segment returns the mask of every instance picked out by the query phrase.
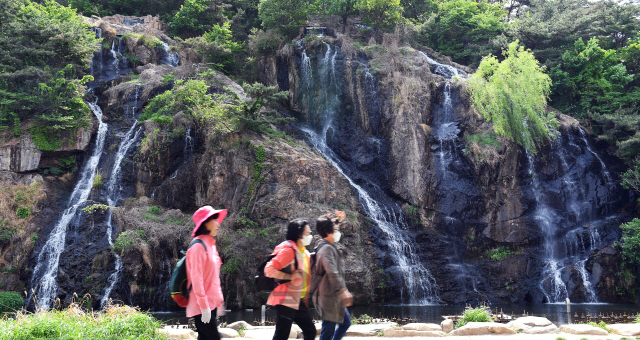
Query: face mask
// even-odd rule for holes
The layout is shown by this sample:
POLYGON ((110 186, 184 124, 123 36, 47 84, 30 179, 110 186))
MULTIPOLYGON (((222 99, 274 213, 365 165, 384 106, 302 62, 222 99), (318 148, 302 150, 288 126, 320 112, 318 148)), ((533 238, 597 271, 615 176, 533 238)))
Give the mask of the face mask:
POLYGON ((338 242, 340 240, 341 236, 341 232, 339 231, 335 231, 333 234, 334 238, 334 242, 338 242))
POLYGON ((310 245, 311 241, 312 241, 313 237, 312 235, 303 235, 302 238, 303 245, 306 246, 310 245))

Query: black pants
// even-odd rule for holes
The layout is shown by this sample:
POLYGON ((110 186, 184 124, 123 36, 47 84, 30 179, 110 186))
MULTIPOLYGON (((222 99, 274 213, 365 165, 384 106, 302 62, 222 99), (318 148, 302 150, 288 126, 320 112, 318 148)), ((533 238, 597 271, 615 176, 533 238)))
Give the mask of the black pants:
POLYGON ((308 307, 302 302, 301 302, 298 310, 297 310, 281 305, 276 305, 276 328, 273 340, 287 340, 289 336, 292 324, 294 322, 303 330, 304 340, 313 340, 316 336, 316 330, 308 307))
POLYGON ((216 318, 216 308, 211 311, 211 318, 210 322, 206 324, 202 322, 201 318, 201 314, 193 317, 195 322, 196 327, 198 334, 198 340, 220 340, 220 336, 217 329, 216 318))

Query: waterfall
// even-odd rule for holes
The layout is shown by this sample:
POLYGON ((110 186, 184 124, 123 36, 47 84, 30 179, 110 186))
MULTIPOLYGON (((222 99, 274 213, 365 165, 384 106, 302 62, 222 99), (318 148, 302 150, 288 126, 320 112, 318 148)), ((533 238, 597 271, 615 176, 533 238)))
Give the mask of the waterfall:
MULTIPOLYGON (((301 87, 300 100, 313 102, 311 115, 318 115, 312 120, 320 126, 317 130, 307 125, 301 128, 310 144, 325 156, 348 181, 358 194, 359 199, 365 213, 381 232, 389 248, 389 255, 395 264, 387 270, 394 278, 402 282, 401 299, 412 304, 432 304, 440 302, 438 285, 418 254, 418 245, 413 241, 409 226, 399 206, 386 196, 375 183, 367 180, 367 189, 355 182, 351 174, 356 171, 340 158, 327 143, 328 134, 339 129, 334 123, 337 113, 343 104, 341 98, 342 87, 336 78, 336 57, 340 52, 339 47, 324 44, 326 51, 317 64, 317 76, 312 76, 312 64, 304 49, 301 53, 301 87)), ((366 69, 365 82, 375 82, 375 77, 366 69)))
POLYGON ((161 59, 161 62, 172 67, 176 67, 179 65, 180 59, 179 54, 176 52, 171 52, 168 44, 164 42, 162 42, 162 46, 164 51, 164 53, 161 59))
POLYGON ((606 166, 596 152, 591 149, 585 134, 581 128, 577 128, 577 134, 583 145, 576 144, 575 129, 570 129, 553 143, 547 162, 553 162, 556 158, 560 166, 556 179, 547 179, 543 186, 541 178, 546 175, 535 172, 535 160, 531 154, 526 151, 527 163, 527 173, 531 180, 531 194, 535 200, 534 221, 543 234, 543 247, 542 252, 543 264, 541 274, 540 289, 549 303, 562 303, 571 294, 570 289, 563 279, 563 273, 574 273, 582 283, 586 303, 598 303, 597 295, 585 267, 585 263, 592 251, 604 243, 598 228, 601 223, 593 218, 598 218, 598 207, 608 203, 606 199, 614 188, 612 178, 606 166), (588 171, 595 160, 601 165, 598 177, 588 171), (556 207, 553 201, 561 200, 566 207, 556 207))
MULTIPOLYGON (((183 152, 183 160, 182 164, 178 167, 170 177, 172 179, 176 177, 181 167, 189 161, 193 153, 194 147, 193 143, 193 139, 191 135, 191 130, 192 129, 188 128, 185 133, 185 146, 183 152)), ((151 194, 155 193, 155 191, 151 194)))
POLYGON ((110 52, 111 56, 113 59, 112 63, 112 67, 115 71, 117 75, 119 71, 119 60, 117 56, 117 52, 115 48, 115 38, 112 42, 112 44, 110 52))
POLYGON ((433 73, 438 74, 450 80, 453 76, 460 74, 467 75, 466 72, 449 65, 439 63, 431 58, 425 53, 420 51, 419 53, 426 58, 427 62, 434 68, 433 73))
MULTIPOLYGON (((121 141, 116 154, 107 185, 107 204, 111 207, 115 206, 120 198, 121 187, 119 186, 121 170, 121 165, 124 158, 129 151, 132 145, 138 140, 143 129, 143 127, 136 129, 139 121, 135 117, 135 111, 138 105, 141 89, 140 87, 136 87, 135 96, 133 105, 128 105, 133 119, 133 123, 121 141)), ((122 269, 122 262, 120 256, 114 253, 116 260, 115 272, 109 276, 107 287, 101 301, 101 308, 104 308, 108 300, 113 289, 117 283, 122 269)), ((111 247, 113 247, 112 233, 113 235, 112 213, 111 208, 108 213, 107 222, 107 239, 111 247)))
POLYGON ((60 256, 65 247, 65 241, 67 229, 70 223, 76 214, 77 209, 86 202, 93 186, 93 181, 96 174, 96 169, 100 160, 104 147, 108 124, 102 122, 102 112, 96 101, 87 104, 96 118, 99 124, 96 142, 91 156, 82 169, 80 179, 74 187, 66 208, 61 217, 50 234, 47 241, 41 250, 31 279, 31 284, 38 301, 39 307, 43 309, 48 309, 52 300, 56 297, 58 287, 57 280, 60 256))

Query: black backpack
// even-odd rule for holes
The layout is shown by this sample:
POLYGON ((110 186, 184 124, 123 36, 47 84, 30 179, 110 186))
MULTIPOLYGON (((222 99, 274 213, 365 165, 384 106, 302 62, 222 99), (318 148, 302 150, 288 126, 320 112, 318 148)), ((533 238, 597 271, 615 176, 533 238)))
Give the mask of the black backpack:
MULTIPOLYGON (((272 260, 277 254, 270 254, 265 261, 260 264, 257 270, 256 276, 254 278, 255 287, 258 292, 270 292, 274 289, 280 284, 290 282, 290 280, 280 280, 264 276, 264 270, 268 262, 272 260)), ((293 272, 290 264, 285 267, 283 267, 281 271, 285 273, 290 274, 293 272)), ((294 251, 294 268, 298 268, 298 264, 294 249, 291 250, 294 251)))

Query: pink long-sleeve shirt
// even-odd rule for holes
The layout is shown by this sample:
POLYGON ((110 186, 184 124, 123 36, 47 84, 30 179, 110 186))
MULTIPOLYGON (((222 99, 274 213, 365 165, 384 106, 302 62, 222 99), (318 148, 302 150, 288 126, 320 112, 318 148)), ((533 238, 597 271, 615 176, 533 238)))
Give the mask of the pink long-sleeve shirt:
POLYGON ((195 244, 188 249, 186 262, 188 285, 192 285, 192 289, 189 295, 189 300, 186 309, 186 316, 190 317, 201 314, 201 310, 207 308, 212 309, 223 306, 223 297, 220 280, 220 268, 222 263, 217 250, 215 239, 208 235, 201 235, 196 237, 204 242, 207 246, 206 253, 202 244, 195 244))

